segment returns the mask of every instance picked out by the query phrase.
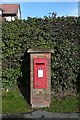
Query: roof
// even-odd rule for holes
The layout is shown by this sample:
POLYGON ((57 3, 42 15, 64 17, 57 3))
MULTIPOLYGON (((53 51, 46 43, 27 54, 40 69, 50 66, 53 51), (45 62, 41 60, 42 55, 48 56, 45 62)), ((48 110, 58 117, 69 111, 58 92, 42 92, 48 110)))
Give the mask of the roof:
POLYGON ((1 7, 0 10, 2 10, 3 11, 1 7))
POLYGON ((21 6, 18 4, 0 4, 0 9, 3 10, 3 14, 16 14, 18 10, 18 8, 21 6))

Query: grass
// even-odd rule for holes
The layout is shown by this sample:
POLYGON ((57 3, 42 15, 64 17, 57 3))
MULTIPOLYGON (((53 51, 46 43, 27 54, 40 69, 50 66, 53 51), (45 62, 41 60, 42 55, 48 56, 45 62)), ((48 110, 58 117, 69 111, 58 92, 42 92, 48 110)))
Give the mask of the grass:
MULTIPOLYGON (((26 101, 20 92, 18 88, 14 88, 16 89, 13 89, 7 92, 5 91, 3 91, 2 98, 2 113, 20 113, 29 112, 35 110, 34 108, 33 110, 28 103, 26 101)), ((40 109, 52 112, 79 112, 78 109, 78 102, 79 102, 77 97, 75 96, 76 97, 72 97, 61 100, 55 99, 57 98, 52 98, 51 102, 51 106, 48 108, 40 108, 40 109)), ((37 107, 36 109, 37 110, 37 107)))
POLYGON ((60 100, 60 102, 58 99, 54 98, 52 100, 51 106, 48 108, 46 110, 54 112, 78 112, 78 101, 77 97, 71 97, 69 98, 65 98, 64 100, 60 100))
POLYGON ((2 113, 16 113, 25 112, 29 112, 31 110, 29 105, 27 103, 23 96, 22 96, 18 90, 19 89, 14 89, 16 90, 12 90, 8 92, 3 92, 2 99, 2 113))

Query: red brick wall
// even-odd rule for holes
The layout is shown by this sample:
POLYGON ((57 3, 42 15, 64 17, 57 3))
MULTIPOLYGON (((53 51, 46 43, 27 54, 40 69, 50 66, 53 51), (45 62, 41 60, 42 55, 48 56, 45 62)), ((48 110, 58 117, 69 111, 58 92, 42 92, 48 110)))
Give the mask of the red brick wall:
POLYGON ((33 108, 40 107, 49 107, 50 106, 51 98, 51 53, 30 53, 30 101, 31 105, 33 108), (47 80, 47 88, 45 89, 34 89, 33 85, 34 81, 33 83, 34 79, 34 73, 33 69, 34 71, 34 66, 33 62, 34 58, 46 58, 48 62, 47 67, 47 72, 46 70, 47 74, 47 77, 48 75, 47 80))

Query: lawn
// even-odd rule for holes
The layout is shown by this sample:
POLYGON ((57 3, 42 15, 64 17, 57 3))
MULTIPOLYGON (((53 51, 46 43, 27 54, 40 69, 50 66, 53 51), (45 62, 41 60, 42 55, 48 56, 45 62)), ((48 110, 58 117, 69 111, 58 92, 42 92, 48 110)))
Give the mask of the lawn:
MULTIPOLYGON (((2 96, 2 113, 20 113, 29 112, 35 110, 34 108, 33 110, 24 98, 17 87, 14 89, 12 89, 8 91, 3 91, 2 96)), ((52 97, 51 104, 52 105, 48 108, 42 108, 40 109, 52 112, 79 112, 78 108, 79 106, 79 102, 78 97, 74 96, 76 97, 72 97, 61 100, 59 100, 56 98, 52 97)))

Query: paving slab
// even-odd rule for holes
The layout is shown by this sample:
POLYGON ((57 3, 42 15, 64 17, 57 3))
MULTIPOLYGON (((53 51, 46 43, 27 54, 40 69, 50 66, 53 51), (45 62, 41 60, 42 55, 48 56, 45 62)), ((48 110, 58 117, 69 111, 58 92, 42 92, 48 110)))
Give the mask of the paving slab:
POLYGON ((80 120, 80 113, 58 113, 50 112, 43 110, 36 110, 38 111, 34 111, 27 113, 23 113, 9 114, 3 114, 2 116, 2 120, 14 120, 12 119, 17 120, 19 119, 20 120, 32 120, 30 119, 34 120, 38 119, 36 120, 43 120, 47 119, 54 120, 80 120))

